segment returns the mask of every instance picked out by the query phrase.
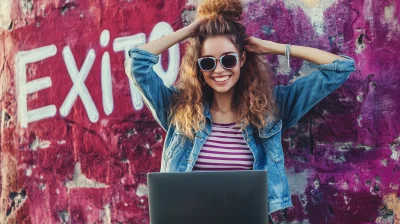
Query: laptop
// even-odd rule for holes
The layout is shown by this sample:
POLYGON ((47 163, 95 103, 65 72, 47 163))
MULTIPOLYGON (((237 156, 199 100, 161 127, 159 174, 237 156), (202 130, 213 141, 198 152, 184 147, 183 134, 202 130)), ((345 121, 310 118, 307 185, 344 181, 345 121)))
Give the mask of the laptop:
POLYGON ((149 191, 150 223, 153 224, 239 224, 264 224, 268 223, 268 216, 267 175, 267 171, 263 170, 250 170, 246 171, 219 171, 213 172, 209 171, 201 172, 169 173, 147 173, 147 180, 149 191))

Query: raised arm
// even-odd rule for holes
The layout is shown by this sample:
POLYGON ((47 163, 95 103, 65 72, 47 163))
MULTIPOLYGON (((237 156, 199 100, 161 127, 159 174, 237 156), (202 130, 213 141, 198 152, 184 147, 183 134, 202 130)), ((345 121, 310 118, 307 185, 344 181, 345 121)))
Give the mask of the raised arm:
MULTIPOLYGON (((353 59, 344 55, 340 56, 314 48, 299 46, 291 46, 291 57, 297 57, 317 64, 318 71, 313 72, 310 74, 297 79, 294 83, 285 86, 279 85, 274 88, 273 92, 282 121, 282 132, 296 124, 298 120, 314 106, 344 83, 352 72, 355 70, 355 63, 353 59)), ((260 54, 277 54, 284 55, 285 45, 251 37, 247 42, 246 50, 260 54)))
POLYGON ((152 114, 155 119, 161 126, 165 130, 167 130, 169 125, 168 118, 170 106, 170 101, 171 97, 176 90, 174 86, 169 87, 165 86, 161 78, 157 75, 153 69, 153 67, 159 60, 159 54, 173 45, 196 33, 200 21, 195 21, 194 23, 173 33, 136 48, 130 49, 129 52, 129 57, 125 62, 125 71, 128 77, 138 89, 142 97, 144 102, 152 113, 152 114))
MULTIPOLYGON (((312 62, 316 64, 328 64, 333 62, 334 60, 339 59, 345 60, 346 58, 318 49, 304 46, 290 45, 290 57, 298 58, 312 62)), ((270 54, 285 55, 285 44, 278 43, 266 40, 259 39, 254 37, 250 37, 245 41, 247 41, 246 50, 260 54, 270 54)))
POLYGON ((185 39, 194 35, 201 21, 200 20, 196 20, 188 26, 181 29, 169 35, 167 35, 161 38, 140 46, 138 47, 141 49, 149 52, 155 55, 159 55, 160 54, 165 50, 169 48, 175 44, 185 39))
MULTIPOLYGON (((158 39, 137 47, 138 48, 148 52, 149 53, 154 55, 158 55, 172 46, 189 37, 193 36, 196 32, 200 23, 201 23, 201 20, 196 20, 188 26, 178 30, 171 34, 167 35, 164 36, 158 39)), ((124 61, 125 72, 130 79, 131 79, 131 62, 132 58, 129 58, 124 61)))

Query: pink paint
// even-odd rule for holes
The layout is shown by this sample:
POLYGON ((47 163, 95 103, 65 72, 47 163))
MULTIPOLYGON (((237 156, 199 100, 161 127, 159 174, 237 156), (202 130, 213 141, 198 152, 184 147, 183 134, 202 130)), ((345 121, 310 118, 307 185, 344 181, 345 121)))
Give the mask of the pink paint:
MULTIPOLYGON (((35 223, 80 223, 99 222, 148 223, 148 204, 146 195, 140 197, 136 193, 139 184, 146 184, 146 172, 159 171, 161 152, 165 134, 155 121, 147 108, 135 110, 132 103, 130 86, 123 69, 124 51, 115 52, 112 45, 115 39, 143 33, 147 40, 156 24, 163 21, 171 25, 174 30, 179 29, 187 19, 184 15, 189 11, 186 1, 138 1, 122 2, 113 0, 100 3, 91 3, 87 1, 50 1, 38 0, 30 8, 27 0, 22 10, 19 2, 12 2, 11 18, 13 22, 9 30, 0 30, 0 80, 0 110, 3 115, 0 137, 2 168, 9 167, 0 174, 6 184, 1 187, 3 195, 9 195, 6 207, 0 207, 3 213, 12 212, 18 222, 35 223), (27 128, 20 128, 17 102, 16 53, 54 44, 57 50, 56 54, 41 61, 27 65, 26 82, 49 76, 51 80, 51 86, 27 96, 27 108, 31 110, 53 104, 58 112, 52 117, 28 124, 27 128), (98 121, 90 120, 80 95, 75 100, 67 117, 60 116, 60 109, 73 85, 62 52, 69 46, 77 68, 81 69, 90 51, 94 52, 95 58, 83 84, 87 89, 98 112, 98 121), (102 59, 108 52, 110 60, 113 106, 111 113, 104 110, 101 78, 102 59), (78 161, 81 165, 81 173, 86 179, 108 186, 103 188, 67 188, 65 184, 74 179, 74 166, 78 161), (12 211, 15 194, 24 198, 17 211, 12 211), (100 44, 100 36, 105 29, 109 31, 111 39, 100 44), (41 142, 51 142, 48 146, 41 148, 41 142)), ((357 70, 343 86, 315 107, 295 127, 283 135, 286 167, 293 170, 289 178, 306 182, 306 187, 298 186, 292 193, 294 207, 274 214, 274 218, 282 222, 337 223, 372 223, 393 218, 393 211, 385 207, 384 196, 392 193, 399 194, 400 163, 395 154, 400 152, 400 113, 399 41, 400 33, 392 25, 399 21, 400 7, 394 3, 393 12, 395 16, 387 21, 383 19, 390 3, 383 1, 355 1, 339 0, 324 11, 324 25, 322 35, 318 34, 306 12, 299 8, 287 8, 288 1, 249 3, 243 19, 249 34, 276 42, 315 47, 336 53, 343 53, 356 58, 357 70), (300 173, 308 170, 306 181, 300 173)), ((274 73, 278 70, 279 62, 276 56, 268 55, 268 59, 274 73)), ((277 73, 276 83, 287 84, 292 76, 277 73)), ((292 75, 303 65, 303 61, 292 58, 292 75)), ((162 68, 167 71, 169 59, 168 52, 162 55, 162 68)), ((180 55, 184 54, 184 44, 180 49, 180 55)))

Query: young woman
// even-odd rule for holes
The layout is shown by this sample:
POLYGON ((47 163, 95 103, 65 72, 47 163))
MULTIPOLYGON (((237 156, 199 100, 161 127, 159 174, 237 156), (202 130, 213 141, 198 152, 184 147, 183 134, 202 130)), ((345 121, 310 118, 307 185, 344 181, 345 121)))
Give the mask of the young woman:
POLYGON ((198 8, 197 20, 188 26, 159 39, 129 51, 130 58, 125 63, 126 73, 134 82, 141 93, 146 104, 159 124, 167 131, 162 157, 161 172, 189 172, 195 170, 222 170, 263 169, 268 170, 268 195, 269 213, 288 207, 292 205, 284 164, 284 158, 281 142, 281 133, 296 123, 311 108, 346 81, 350 74, 355 68, 353 59, 345 55, 340 56, 313 48, 282 44, 247 36, 244 25, 240 22, 242 6, 239 0, 205 0, 198 8), (292 85, 271 87, 271 75, 266 72, 266 66, 259 57, 266 54, 277 54, 300 58, 317 64, 318 71, 298 79, 292 85), (190 38, 180 69, 180 77, 176 86, 167 87, 153 70, 153 66, 158 62, 158 55, 170 47, 186 38, 190 38))

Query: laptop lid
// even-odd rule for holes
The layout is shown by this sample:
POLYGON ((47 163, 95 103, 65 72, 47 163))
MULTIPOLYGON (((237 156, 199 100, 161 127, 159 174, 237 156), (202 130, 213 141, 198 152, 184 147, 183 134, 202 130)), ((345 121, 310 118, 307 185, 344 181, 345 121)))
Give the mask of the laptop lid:
POLYGON ((267 190, 267 172, 263 170, 251 171, 229 171, 207 172, 165 173, 148 173, 147 177, 149 192, 150 220, 152 224, 209 224, 213 223, 222 224, 246 223, 259 224, 264 224, 268 223, 267 190))

